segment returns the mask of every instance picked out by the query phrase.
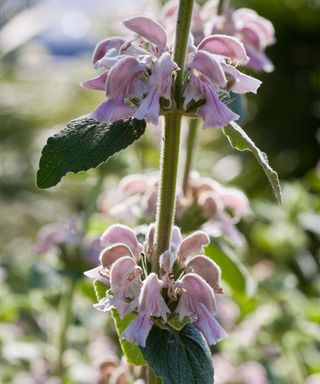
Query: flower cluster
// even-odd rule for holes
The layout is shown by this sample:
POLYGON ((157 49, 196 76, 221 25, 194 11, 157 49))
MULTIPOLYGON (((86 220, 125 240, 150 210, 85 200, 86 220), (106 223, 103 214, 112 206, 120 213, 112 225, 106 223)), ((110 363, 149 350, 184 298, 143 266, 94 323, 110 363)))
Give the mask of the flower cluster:
MULTIPOLYGON (((172 94, 173 74, 180 69, 171 57, 172 47, 168 45, 168 37, 164 28, 157 22, 147 17, 137 16, 122 22, 135 35, 127 39, 116 37, 107 39, 99 43, 94 51, 92 63, 96 69, 103 68, 104 72, 95 78, 82 82, 81 85, 87 88, 106 91, 106 98, 91 115, 99 121, 110 122, 131 117, 142 119, 154 124, 158 124, 159 116, 176 108, 172 94)), ((190 35, 186 70, 188 74, 184 87, 182 104, 185 113, 201 117, 204 122, 204 128, 222 127, 239 118, 222 100, 228 97, 230 91, 240 94, 251 92, 255 93, 260 85, 260 81, 239 71, 236 67, 239 64, 246 64, 249 60, 243 44, 234 37, 221 34, 216 34, 206 37, 195 47, 192 35, 190 35)))
MULTIPOLYGON (((236 224, 242 217, 247 215, 251 212, 248 199, 243 192, 238 189, 224 186, 212 179, 207 177, 201 177, 197 172, 192 172, 189 178, 188 188, 186 196, 183 195, 182 191, 178 191, 176 199, 176 216, 178 221, 183 221, 186 214, 193 207, 197 207, 199 215, 203 217, 202 226, 202 230, 211 236, 215 237, 226 236, 234 245, 239 246, 243 245, 243 235, 236 229, 236 224)), ((104 212, 118 219, 138 218, 146 218, 150 220, 155 216, 156 211, 158 188, 158 175, 133 174, 125 177, 121 180, 116 190, 102 198, 101 203, 101 207, 104 212)))
MULTIPOLYGON (((214 34, 223 34, 236 37, 243 43, 249 60, 245 65, 255 71, 260 71, 271 72, 274 68, 272 63, 265 53, 266 48, 275 42, 275 31, 271 22, 257 14, 254 10, 247 8, 241 8, 237 9, 227 8, 219 15, 217 15, 217 6, 218 4, 216 0, 212 0, 207 2, 202 6, 195 4, 192 22, 192 32, 196 42, 199 42, 206 36, 214 34)), ((163 8, 161 13, 164 24, 169 26, 175 23, 178 11, 178 1, 174 0, 168 2, 163 8)))
POLYGON ((209 238, 204 232, 198 231, 183 239, 179 228, 174 226, 172 230, 170 248, 161 255, 159 265, 160 272, 158 277, 154 272, 148 274, 147 265, 153 254, 154 225, 150 224, 144 243, 139 242, 134 232, 128 227, 121 225, 113 225, 100 237, 101 243, 104 247, 100 255, 100 265, 84 274, 91 278, 96 279, 110 287, 106 292, 106 296, 95 305, 96 310, 107 311, 115 307, 121 317, 136 311, 137 316, 122 333, 122 337, 141 346, 145 346, 148 335, 154 323, 160 323, 164 326, 170 326, 170 321, 174 320, 192 322, 203 334, 210 345, 215 344, 227 335, 215 318, 217 310, 215 298, 215 293, 223 293, 220 284, 220 270, 218 266, 203 254, 203 249, 209 242, 209 238))

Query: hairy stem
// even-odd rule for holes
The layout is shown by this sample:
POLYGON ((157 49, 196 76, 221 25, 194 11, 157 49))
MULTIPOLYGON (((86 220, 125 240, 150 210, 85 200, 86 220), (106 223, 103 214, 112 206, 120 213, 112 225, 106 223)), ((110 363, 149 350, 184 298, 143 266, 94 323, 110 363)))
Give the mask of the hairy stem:
POLYGON ((185 161, 184 165, 183 184, 183 192, 185 196, 187 193, 188 186, 189 176, 192 166, 192 162, 193 162, 196 143, 197 131, 199 120, 197 119, 191 119, 189 124, 186 144, 185 161))
POLYGON ((158 205, 156 221, 155 250, 152 261, 152 270, 158 273, 159 265, 159 258, 162 253, 169 248, 172 227, 174 219, 176 186, 179 152, 181 124, 181 115, 178 109, 180 108, 183 83, 185 76, 185 65, 191 21, 193 10, 193 0, 180 0, 177 23, 176 36, 174 51, 174 59, 180 69, 177 74, 174 84, 174 93, 177 109, 166 115, 165 120, 165 125, 163 133, 160 163, 160 181, 158 199, 158 205))

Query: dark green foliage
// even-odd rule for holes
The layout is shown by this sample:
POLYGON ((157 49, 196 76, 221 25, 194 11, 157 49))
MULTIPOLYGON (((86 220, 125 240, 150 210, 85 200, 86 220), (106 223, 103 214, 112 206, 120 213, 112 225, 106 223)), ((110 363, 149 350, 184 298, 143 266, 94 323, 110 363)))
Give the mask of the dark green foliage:
POLYGON ((141 348, 143 354, 148 363, 161 378, 164 384, 213 384, 213 367, 211 355, 206 341, 202 335, 192 324, 188 324, 179 332, 174 333, 154 326, 149 334, 145 348, 141 348))
POLYGON ((102 123, 95 120, 87 116, 69 122, 66 127, 57 134, 49 138, 46 145, 43 149, 38 171, 37 176, 37 184, 39 188, 48 188, 56 185, 61 179, 65 175, 69 172, 77 173, 83 171, 93 168, 108 160, 111 156, 130 145, 141 137, 145 130, 146 124, 144 120, 138 120, 133 118, 125 120, 120 120, 110 124, 102 123))

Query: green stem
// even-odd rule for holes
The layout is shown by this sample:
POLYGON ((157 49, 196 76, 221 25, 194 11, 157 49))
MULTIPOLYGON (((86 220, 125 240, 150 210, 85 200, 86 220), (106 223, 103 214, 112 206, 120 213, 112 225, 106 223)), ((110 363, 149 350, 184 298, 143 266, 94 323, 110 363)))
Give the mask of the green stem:
POLYGON ((157 273, 159 268, 159 258, 162 253, 169 248, 170 243, 171 231, 174 219, 175 203, 176 183, 178 164, 181 123, 181 114, 174 112, 165 116, 165 125, 162 140, 162 147, 160 163, 160 169, 161 179, 159 187, 159 193, 157 214, 156 223, 156 250, 152 260, 152 270, 157 273))
POLYGON ((62 292, 60 307, 60 318, 59 331, 57 341, 58 357, 57 355, 56 372, 57 376, 63 380, 65 373, 65 368, 63 362, 63 355, 65 351, 67 344, 67 338, 69 326, 72 318, 72 305, 75 289, 76 284, 76 280, 71 276, 67 276, 65 279, 65 286, 62 292))
MULTIPOLYGON (((183 86, 185 75, 185 66, 190 28, 193 9, 194 0, 180 0, 177 23, 176 36, 174 51, 174 60, 180 69, 177 74, 173 87, 174 91, 174 96, 177 110, 175 110, 165 116, 165 126, 163 131, 160 164, 160 179, 157 208, 155 243, 155 251, 152 258, 152 270, 157 273, 159 270, 159 259, 161 254, 169 248, 175 210, 176 188, 177 174, 179 154, 181 123, 181 114, 179 110, 181 106, 183 86)), ((161 381, 149 366, 149 371, 148 384, 160 384, 161 381)))
MULTIPOLYGON (((157 273, 159 269, 159 257, 165 250, 169 249, 171 233, 174 219, 175 207, 176 184, 179 154, 181 123, 181 115, 179 111, 175 110, 165 116, 165 125, 163 133, 160 163, 160 179, 157 215, 156 220, 155 250, 152 260, 152 270, 157 273)), ((181 105, 181 97, 183 89, 183 83, 185 76, 185 66, 188 43, 194 0, 180 0, 177 23, 176 36, 174 51, 174 60, 180 68, 177 74, 174 84, 174 93, 177 110, 181 105)))
POLYGON ((224 11, 226 9, 229 7, 229 2, 231 1, 227 0, 219 0, 218 6, 217 9, 217 15, 221 15, 224 11))
POLYGON ((187 193, 188 186, 189 176, 191 170, 194 154, 194 148, 195 150, 197 131, 199 119, 191 119, 188 129, 188 132, 186 144, 185 162, 184 166, 183 185, 183 192, 185 196, 187 193))

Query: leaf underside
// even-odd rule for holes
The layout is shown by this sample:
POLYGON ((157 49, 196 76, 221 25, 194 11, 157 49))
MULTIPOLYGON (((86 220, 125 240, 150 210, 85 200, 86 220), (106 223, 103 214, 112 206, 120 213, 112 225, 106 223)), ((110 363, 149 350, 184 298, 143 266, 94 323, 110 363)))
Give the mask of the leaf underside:
POLYGON ((163 384, 214 384, 213 376, 214 374, 211 354, 205 339, 201 333, 192 324, 188 324, 179 332, 173 333, 168 330, 161 329, 154 325, 147 339, 146 347, 141 349, 145 358, 157 374, 162 378, 163 384))
POLYGON ((130 145, 141 137, 145 131, 146 124, 144 120, 139 120, 132 118, 124 120, 120 120, 109 124, 97 121, 88 116, 84 116, 68 123, 66 128, 48 139, 47 143, 43 149, 37 174, 37 184, 39 188, 48 188, 56 185, 61 179, 65 175, 69 172, 77 173, 83 171, 93 168, 108 160, 111 156, 130 145))
POLYGON ((224 134, 228 139, 233 148, 243 151, 248 150, 252 152, 256 159, 263 169, 270 183, 273 190, 275 196, 280 204, 282 204, 282 196, 280 184, 277 172, 274 171, 270 165, 266 154, 260 150, 246 133, 237 123, 231 121, 230 125, 223 129, 224 134))

